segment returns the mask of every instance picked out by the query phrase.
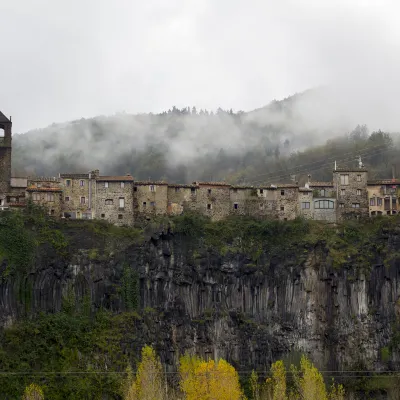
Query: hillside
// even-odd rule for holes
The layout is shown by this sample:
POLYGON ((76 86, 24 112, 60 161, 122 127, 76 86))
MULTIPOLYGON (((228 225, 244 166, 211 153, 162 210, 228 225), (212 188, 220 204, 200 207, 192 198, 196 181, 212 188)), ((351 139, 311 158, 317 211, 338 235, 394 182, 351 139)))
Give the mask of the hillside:
POLYGON ((345 117, 324 90, 318 89, 294 95, 281 101, 273 101, 268 106, 249 112, 235 112, 220 109, 215 113, 188 107, 183 109, 173 108, 163 113, 134 115, 122 113, 111 116, 101 116, 53 125, 46 128, 14 136, 13 170, 15 175, 57 175, 60 171, 77 172, 98 169, 105 174, 124 174, 130 171, 136 179, 164 179, 177 182, 190 182, 194 180, 225 180, 233 182, 264 182, 289 181, 294 174, 297 180, 304 180, 308 173, 313 174, 313 179, 319 180, 330 179, 334 158, 343 163, 353 162, 358 154, 365 155, 365 164, 373 170, 371 176, 391 176, 391 163, 398 163, 394 152, 390 153, 393 143, 387 135, 375 135, 370 139, 367 127, 353 125, 351 119, 345 117), (369 158, 378 149, 380 156, 369 158))

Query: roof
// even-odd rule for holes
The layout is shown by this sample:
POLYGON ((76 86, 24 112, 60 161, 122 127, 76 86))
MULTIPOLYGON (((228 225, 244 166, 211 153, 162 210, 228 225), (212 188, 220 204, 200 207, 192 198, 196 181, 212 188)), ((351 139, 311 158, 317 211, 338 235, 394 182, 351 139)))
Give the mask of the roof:
POLYGON ((297 184, 289 184, 291 183, 285 184, 279 183, 274 185, 278 188, 299 188, 299 185, 297 184))
POLYGON ((0 123, 11 123, 11 122, 0 110, 0 123))
POLYGON ((400 185, 400 180, 398 179, 383 179, 381 180, 375 180, 367 181, 367 185, 400 185))
POLYGON ((300 187, 299 190, 301 192, 312 192, 312 189, 304 187, 300 187))
POLYGON ((196 184, 200 186, 219 186, 230 187, 231 185, 231 184, 224 182, 193 182, 193 184, 196 184))
POLYGON ((95 179, 98 181, 108 182, 115 181, 119 182, 124 181, 132 181, 132 183, 134 179, 133 178, 131 175, 126 175, 124 176, 100 176, 95 179))
POLYGON ((180 184, 172 183, 168 183, 168 187, 175 188, 198 188, 198 185, 192 184, 180 184))
POLYGON ((134 184, 137 185, 148 185, 161 186, 165 185, 164 186, 168 185, 168 183, 163 181, 134 181, 134 184))
POLYGON ((350 167, 339 167, 335 169, 337 170, 333 170, 333 172, 368 172, 368 170, 364 168, 350 167))
POLYGON ((89 174, 88 173, 84 174, 80 173, 75 173, 77 174, 71 173, 73 174, 60 174, 60 178, 66 179, 64 178, 75 179, 87 179, 89 178, 89 174))
POLYGON ((43 187, 31 186, 26 189, 26 190, 30 192, 62 192, 62 190, 61 188, 53 187, 43 187))
POLYGON ((333 187, 333 182, 320 182, 316 181, 314 182, 310 182, 309 185, 311 187, 333 187))
POLYGON ((26 205, 26 203, 9 203, 8 206, 11 207, 25 207, 26 205))

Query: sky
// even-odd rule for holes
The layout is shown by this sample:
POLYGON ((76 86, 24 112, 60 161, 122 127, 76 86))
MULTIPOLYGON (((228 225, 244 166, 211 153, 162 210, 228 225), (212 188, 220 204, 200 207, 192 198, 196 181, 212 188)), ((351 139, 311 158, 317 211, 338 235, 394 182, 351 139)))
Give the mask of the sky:
POLYGON ((280 99, 312 87, 328 84, 335 93, 332 103, 342 110, 350 108, 358 122, 390 129, 400 128, 400 117, 398 111, 400 87, 400 25, 397 20, 400 13, 400 2, 385 0, 228 0, 73 0, 65 1, 43 0, 0 0, 1 25, 0 110, 7 115, 12 115, 14 132, 23 132, 53 123, 125 111, 130 113, 159 112, 172 107, 194 106, 198 108, 246 110, 262 107, 274 99, 280 99))

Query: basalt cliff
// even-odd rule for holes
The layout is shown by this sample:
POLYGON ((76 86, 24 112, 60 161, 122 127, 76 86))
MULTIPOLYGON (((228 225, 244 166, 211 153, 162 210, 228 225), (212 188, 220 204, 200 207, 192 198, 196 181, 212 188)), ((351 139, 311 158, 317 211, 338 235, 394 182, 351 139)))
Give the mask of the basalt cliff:
POLYGON ((41 313, 59 313, 69 304, 82 309, 85 304, 91 317, 101 310, 107 310, 116 316, 129 315, 129 328, 118 336, 119 348, 127 359, 136 360, 139 349, 145 344, 153 344, 169 372, 175 371, 180 356, 188 349, 205 357, 223 357, 241 371, 267 371, 274 360, 281 358, 295 359, 301 353, 306 353, 321 369, 329 371, 346 370, 396 370, 400 359, 398 325, 400 309, 400 225, 392 220, 389 225, 382 223, 367 236, 357 237, 365 228, 331 228, 332 234, 328 239, 319 231, 309 240, 304 239, 309 233, 296 237, 290 232, 280 235, 274 249, 262 247, 266 238, 257 239, 261 245, 258 252, 240 251, 241 247, 234 240, 222 247, 209 247, 202 236, 194 237, 164 224, 148 228, 141 239, 115 239, 67 222, 60 228, 69 244, 62 252, 44 242, 35 253, 34 267, 24 274, 8 269, 8 259, 4 258, 0 267, 0 324, 5 332, 22 320, 33 320, 41 313))

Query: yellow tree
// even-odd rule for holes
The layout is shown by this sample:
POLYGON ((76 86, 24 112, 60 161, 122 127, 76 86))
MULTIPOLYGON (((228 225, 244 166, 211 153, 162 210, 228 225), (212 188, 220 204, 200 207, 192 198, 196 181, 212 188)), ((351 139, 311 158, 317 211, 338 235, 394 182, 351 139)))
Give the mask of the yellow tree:
POLYGON ((292 366, 293 375, 295 386, 295 388, 299 398, 305 400, 328 400, 327 393, 325 385, 323 378, 321 374, 315 366, 303 355, 300 362, 300 374, 294 366, 292 366))
POLYGON ((180 378, 181 376, 180 386, 185 396, 185 400, 238 400, 245 399, 239 383, 239 377, 234 367, 224 360, 221 359, 216 362, 213 360, 205 361, 198 357, 186 355, 180 359, 180 378))
POLYGON ((42 391, 41 387, 33 383, 30 384, 30 385, 26 387, 23 395, 22 400, 43 400, 44 398, 43 389, 42 391))
MULTIPOLYGON (((164 377, 162 371, 162 366, 153 348, 149 346, 145 346, 142 350, 140 363, 136 374, 136 378, 127 390, 125 396, 125 400, 162 400, 166 398, 164 377)), ((129 378, 129 370, 128 372, 128 380, 129 378)))
POLYGON ((260 387, 258 374, 253 369, 250 378, 250 387, 253 400, 260 400, 260 387))
POLYGON ((273 400, 286 400, 286 370, 283 361, 279 360, 272 364, 271 369, 272 374, 273 396, 273 400))

